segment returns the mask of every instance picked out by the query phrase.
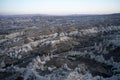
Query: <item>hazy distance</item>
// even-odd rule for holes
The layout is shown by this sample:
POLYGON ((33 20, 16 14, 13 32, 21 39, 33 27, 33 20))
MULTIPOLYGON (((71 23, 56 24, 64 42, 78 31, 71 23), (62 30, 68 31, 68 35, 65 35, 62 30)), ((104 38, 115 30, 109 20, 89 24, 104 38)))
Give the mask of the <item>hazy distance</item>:
POLYGON ((45 14, 56 15, 60 15, 77 14, 105 14, 116 13, 120 13, 120 0, 0 0, 0 14, 2 15, 21 14, 45 14))

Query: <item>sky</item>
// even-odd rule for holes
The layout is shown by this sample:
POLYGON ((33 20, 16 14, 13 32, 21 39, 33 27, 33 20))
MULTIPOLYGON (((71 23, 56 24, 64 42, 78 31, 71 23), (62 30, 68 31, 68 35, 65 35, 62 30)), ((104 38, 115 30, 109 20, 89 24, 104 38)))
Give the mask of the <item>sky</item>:
POLYGON ((49 14, 54 15, 75 14, 105 14, 116 13, 120 13, 120 0, 0 0, 0 14, 49 14))

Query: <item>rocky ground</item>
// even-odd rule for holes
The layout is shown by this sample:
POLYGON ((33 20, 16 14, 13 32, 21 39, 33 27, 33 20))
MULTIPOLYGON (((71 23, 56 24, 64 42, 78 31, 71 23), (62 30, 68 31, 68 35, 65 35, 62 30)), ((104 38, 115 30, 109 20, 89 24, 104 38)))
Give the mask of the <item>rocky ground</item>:
POLYGON ((40 31, 41 28, 35 27, 31 27, 22 29, 12 32, 8 34, 0 35, 0 80, 120 80, 120 25, 115 25, 117 26, 111 26, 93 27, 82 29, 76 29, 66 32, 53 32, 50 34, 42 34, 40 31))

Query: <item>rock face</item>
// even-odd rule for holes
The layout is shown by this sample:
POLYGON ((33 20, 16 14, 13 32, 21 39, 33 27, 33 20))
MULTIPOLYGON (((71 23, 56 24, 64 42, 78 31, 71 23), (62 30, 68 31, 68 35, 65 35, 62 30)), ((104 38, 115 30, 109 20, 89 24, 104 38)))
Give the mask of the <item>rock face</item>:
MULTIPOLYGON (((20 28, 17 32, 13 32, 9 34, 4 34, 0 39, 0 80, 119 80, 120 78, 120 58, 119 60, 120 54, 120 25, 116 25, 118 26, 111 26, 95 27, 91 27, 80 29, 76 28, 65 31, 61 30, 67 28, 59 28, 57 29, 53 27, 51 28, 57 31, 53 31, 49 34, 41 31, 48 31, 48 29, 49 28, 44 29, 36 27, 21 29, 20 28)), ((73 22, 77 20, 72 20, 73 22)), ((50 26, 49 30, 51 30, 50 26)))

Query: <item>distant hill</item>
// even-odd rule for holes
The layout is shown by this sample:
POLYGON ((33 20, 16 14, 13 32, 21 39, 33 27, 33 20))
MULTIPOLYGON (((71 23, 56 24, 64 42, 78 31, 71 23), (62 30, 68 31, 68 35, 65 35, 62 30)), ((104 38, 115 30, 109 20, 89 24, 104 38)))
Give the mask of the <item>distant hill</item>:
POLYGON ((7 17, 16 16, 16 17, 20 16, 18 17, 23 16, 21 17, 28 16, 90 16, 103 15, 116 15, 120 16, 120 13, 114 13, 110 14, 70 14, 66 15, 68 14, 64 15, 56 15, 44 14, 18 14, 8 15, 10 14, 6 15, 8 14, 2 15, 0 13, 0 17, 7 17))

